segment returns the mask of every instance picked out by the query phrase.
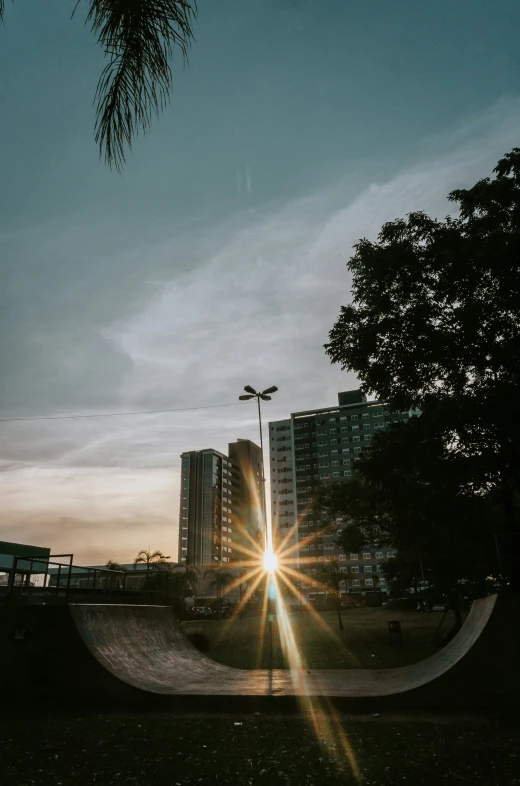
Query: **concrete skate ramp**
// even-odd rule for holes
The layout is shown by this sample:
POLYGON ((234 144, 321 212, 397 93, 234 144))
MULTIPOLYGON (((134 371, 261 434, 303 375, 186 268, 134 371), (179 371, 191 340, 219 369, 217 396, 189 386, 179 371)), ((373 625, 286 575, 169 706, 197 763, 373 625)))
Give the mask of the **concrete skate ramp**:
POLYGON ((288 706, 299 702, 298 696, 323 699, 337 706, 349 708, 462 708, 510 705, 520 703, 518 617, 510 600, 491 596, 474 602, 463 628, 448 645, 427 659, 409 666, 379 670, 246 670, 226 667, 201 654, 182 633, 169 607, 116 605, 72 605, 60 608, 24 609, 35 621, 38 611, 48 618, 42 633, 47 643, 36 662, 36 673, 41 681, 31 679, 31 671, 21 674, 20 648, 11 660, 11 678, 6 671, 7 663, 1 664, 5 691, 31 683, 33 695, 48 695, 102 704, 118 703, 187 709, 212 708, 230 709, 266 706, 288 706))
MULTIPOLYGON (((465 686, 480 693, 494 686, 481 684, 490 662, 488 648, 493 653, 499 643, 490 627, 499 599, 495 595, 474 602, 463 628, 450 643, 430 658, 409 666, 379 670, 317 670, 310 673, 306 670, 244 670, 227 667, 213 661, 201 653, 189 642, 175 622, 171 611, 165 607, 97 606, 79 605, 71 607, 72 616, 85 643, 98 662, 116 678, 138 690, 159 694, 183 696, 303 696, 360 699, 365 697, 380 698, 421 692, 425 694, 455 692, 459 695, 465 686)), ((503 669, 507 653, 501 652, 499 660, 503 669)))

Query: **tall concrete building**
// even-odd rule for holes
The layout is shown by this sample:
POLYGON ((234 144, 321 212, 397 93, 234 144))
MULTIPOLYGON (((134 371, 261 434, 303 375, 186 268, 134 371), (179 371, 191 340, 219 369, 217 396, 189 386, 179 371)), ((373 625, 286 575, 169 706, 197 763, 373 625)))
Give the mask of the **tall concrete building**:
MULTIPOLYGON (((367 401, 366 396, 358 390, 338 393, 338 406, 293 413, 289 419, 271 422, 269 426, 271 491, 271 511, 274 543, 291 552, 290 557, 300 560, 296 566, 312 580, 312 575, 320 570, 320 564, 333 557, 347 575, 341 591, 345 594, 371 591, 377 583, 385 590, 385 582, 380 570, 380 562, 394 554, 391 549, 368 549, 357 554, 345 554, 336 544, 342 528, 349 523, 338 518, 338 530, 325 534, 323 520, 312 513, 312 501, 317 487, 351 477, 356 457, 369 447, 374 434, 393 423, 408 420, 409 412, 391 412, 386 405, 376 401, 367 401)), ((310 586, 304 594, 312 596, 319 593, 310 586)))
POLYGON ((244 549, 251 549, 253 543, 263 544, 264 528, 261 499, 262 487, 262 459, 260 447, 251 441, 241 439, 229 444, 227 456, 213 449, 186 452, 181 455, 181 484, 179 526, 179 563, 210 567, 229 566, 249 557, 245 556, 244 549))

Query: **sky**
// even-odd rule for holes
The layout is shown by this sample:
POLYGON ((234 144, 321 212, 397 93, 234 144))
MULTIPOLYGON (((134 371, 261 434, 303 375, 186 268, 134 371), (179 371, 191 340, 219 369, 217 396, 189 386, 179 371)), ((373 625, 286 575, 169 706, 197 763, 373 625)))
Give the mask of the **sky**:
POLYGON ((445 195, 490 174, 497 159, 520 142, 520 4, 514 0, 394 0, 325 0, 201 0, 188 67, 175 59, 173 100, 149 134, 138 139, 121 176, 104 168, 93 138, 95 86, 105 61, 85 23, 85 1, 73 19, 64 0, 8 3, 0 45, 0 539, 51 547, 53 553, 73 553, 77 565, 131 561, 139 549, 152 547, 176 559, 181 452, 209 447, 223 451, 238 437, 259 441, 255 405, 236 403, 244 385, 280 387, 264 410, 265 422, 286 417, 294 411, 335 405, 338 391, 356 388, 356 377, 331 365, 322 347, 341 307, 350 297, 347 263, 354 243, 362 237, 375 238, 383 223, 419 209, 441 218, 454 210, 445 195), (202 409, 151 415, 53 420, 5 420, 49 416, 191 408, 202 409))

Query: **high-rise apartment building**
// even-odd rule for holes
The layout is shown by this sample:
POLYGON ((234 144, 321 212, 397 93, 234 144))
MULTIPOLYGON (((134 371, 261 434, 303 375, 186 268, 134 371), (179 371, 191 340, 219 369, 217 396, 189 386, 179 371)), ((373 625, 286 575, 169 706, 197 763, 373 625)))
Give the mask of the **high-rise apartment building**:
POLYGON ((310 577, 321 569, 320 563, 335 557, 344 573, 349 574, 342 589, 343 593, 371 591, 377 583, 384 589, 384 579, 379 569, 381 561, 394 554, 390 549, 368 549, 358 554, 346 554, 336 545, 341 529, 349 523, 337 520, 338 531, 324 533, 324 521, 312 511, 313 497, 318 486, 337 482, 352 475, 354 462, 357 456, 369 447, 373 436, 391 423, 408 421, 409 412, 393 412, 383 403, 369 400, 358 390, 338 393, 338 406, 293 413, 289 419, 269 423, 271 494, 271 511, 274 543, 284 545, 284 551, 290 550, 290 557, 299 560, 299 570, 310 577))
POLYGON ((217 567, 247 559, 243 549, 251 549, 253 543, 263 544, 264 526, 262 511, 262 459, 260 447, 248 440, 240 439, 228 445, 228 456, 212 449, 185 452, 181 456, 181 481, 179 527, 179 562, 200 566, 217 567))

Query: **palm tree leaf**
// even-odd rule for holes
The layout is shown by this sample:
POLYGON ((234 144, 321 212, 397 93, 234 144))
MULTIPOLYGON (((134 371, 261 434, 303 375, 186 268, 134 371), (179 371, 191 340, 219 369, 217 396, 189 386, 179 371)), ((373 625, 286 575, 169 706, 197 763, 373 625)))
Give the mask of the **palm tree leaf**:
POLYGON ((192 23, 197 14, 196 0, 88 0, 90 7, 86 19, 109 60, 100 77, 95 95, 96 111, 95 139, 108 167, 113 167, 120 172, 125 162, 125 154, 140 130, 146 133, 150 128, 153 116, 158 116, 169 100, 172 83, 170 60, 175 47, 179 48, 186 63, 189 45, 194 38, 192 23))

